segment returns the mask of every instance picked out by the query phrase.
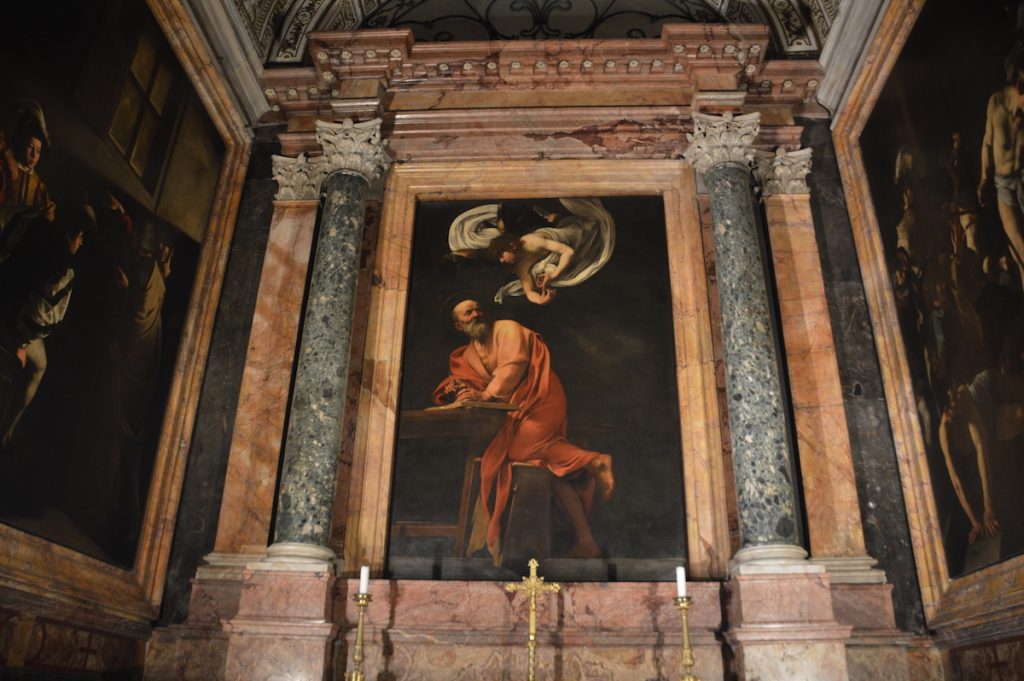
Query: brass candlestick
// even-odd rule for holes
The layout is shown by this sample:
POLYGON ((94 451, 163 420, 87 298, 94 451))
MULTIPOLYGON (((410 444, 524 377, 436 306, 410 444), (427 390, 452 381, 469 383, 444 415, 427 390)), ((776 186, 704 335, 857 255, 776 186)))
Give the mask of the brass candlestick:
POLYGON ((522 591, 528 594, 530 601, 528 647, 528 681, 536 681, 536 598, 539 593, 548 592, 558 592, 561 587, 558 583, 545 584, 544 578, 537 575, 538 561, 532 558, 528 563, 530 568, 530 577, 522 577, 522 583, 505 583, 506 592, 512 593, 522 591))
POLYGON ((353 600, 357 605, 358 609, 358 617, 357 632, 353 658, 354 664, 354 670, 346 674, 346 681, 365 681, 365 676, 362 670, 362 664, 364 656, 364 627, 366 611, 368 606, 372 599, 371 595, 367 593, 358 593, 354 595, 353 600))
POLYGON ((695 677, 691 673, 695 663, 692 648, 690 644, 688 630, 688 610, 693 599, 685 597, 675 597, 674 602, 680 608, 682 621, 682 660, 683 674, 680 678, 680 681, 700 681, 699 677, 695 677))

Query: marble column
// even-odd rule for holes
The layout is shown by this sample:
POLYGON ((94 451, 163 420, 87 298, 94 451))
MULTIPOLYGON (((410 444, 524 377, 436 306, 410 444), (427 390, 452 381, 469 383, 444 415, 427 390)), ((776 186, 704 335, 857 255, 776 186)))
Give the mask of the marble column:
POLYGON ((222 624, 228 642, 224 664, 224 679, 332 678, 332 662, 339 625, 333 622, 334 552, 328 547, 339 456, 341 450, 355 292, 367 194, 371 183, 383 173, 390 161, 380 138, 380 120, 358 124, 317 122, 316 136, 324 155, 311 158, 274 158, 278 176, 294 178, 297 183, 314 185, 323 202, 298 351, 278 498, 275 540, 261 561, 247 563, 242 570, 235 614, 222 624))
POLYGON ((751 189, 751 163, 754 157, 753 143, 759 131, 759 114, 713 116, 694 113, 695 128, 684 156, 703 177, 710 196, 728 395, 728 406, 742 547, 733 558, 735 564, 802 560, 807 557, 799 539, 793 474, 787 437, 786 406, 780 383, 779 361, 766 278, 751 189))
POLYGON ((833 608, 829 575, 822 566, 808 562, 797 532, 795 488, 786 423, 786 410, 767 277, 751 188, 752 145, 759 131, 759 114, 711 116, 698 113, 685 157, 702 174, 710 196, 716 271, 720 302, 729 414, 742 547, 731 561, 727 603, 729 625, 725 633, 736 660, 737 675, 741 681, 781 681, 796 678, 814 678, 823 681, 848 681, 845 646, 852 629, 837 622, 833 608))
POLYGON ((371 183, 385 171, 390 161, 380 136, 380 120, 360 124, 317 122, 317 140, 325 152, 310 172, 322 173, 323 206, 297 361, 289 424, 285 443, 276 521, 275 543, 268 548, 268 561, 334 561, 334 552, 327 546, 330 536, 339 452, 341 448, 355 292, 367 194, 371 183))

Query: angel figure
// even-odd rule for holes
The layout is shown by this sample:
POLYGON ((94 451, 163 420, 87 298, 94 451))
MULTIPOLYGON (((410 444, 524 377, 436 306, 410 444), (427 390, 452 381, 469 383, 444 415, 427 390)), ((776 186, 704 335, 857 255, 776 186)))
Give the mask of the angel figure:
POLYGON ((449 247, 453 258, 483 259, 510 267, 517 277, 496 291, 494 302, 501 304, 505 296, 525 296, 532 303, 544 305, 552 300, 558 288, 574 286, 592 277, 606 264, 614 249, 615 233, 614 219, 597 198, 563 198, 553 207, 544 206, 544 202, 513 204, 485 204, 466 211, 454 219, 449 230, 449 247))

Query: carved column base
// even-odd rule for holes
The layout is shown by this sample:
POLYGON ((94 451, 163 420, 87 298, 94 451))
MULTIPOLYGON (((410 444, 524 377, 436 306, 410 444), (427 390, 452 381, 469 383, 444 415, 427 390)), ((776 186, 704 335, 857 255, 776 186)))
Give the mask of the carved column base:
POLYGON ((222 624, 228 640, 223 679, 227 681, 247 681, 261 679, 307 679, 311 681, 331 678, 331 655, 338 627, 330 621, 332 595, 335 577, 327 571, 322 572, 247 569, 244 573, 238 614, 222 624))
POLYGON ((250 554, 213 553, 206 557, 207 564, 199 568, 194 579, 188 617, 185 623, 156 629, 147 649, 145 681, 199 681, 289 679, 330 679, 331 655, 337 635, 337 626, 331 622, 333 588, 335 581, 332 564, 319 560, 319 570, 312 569, 312 560, 302 563, 303 545, 296 547, 284 547, 285 561, 298 559, 298 563, 282 562, 281 558, 258 561, 250 554))
POLYGON ((793 574, 818 573, 826 571, 823 567, 811 564, 807 560, 807 552, 800 546, 785 544, 767 544, 763 545, 745 547, 736 552, 730 562, 730 575, 753 574, 793 574))
POLYGON ((328 547, 298 542, 277 542, 268 547, 266 557, 257 563, 250 563, 249 568, 256 570, 277 570, 311 572, 327 572, 333 575, 335 571, 336 554, 328 547))
POLYGON ((825 567, 831 577, 832 584, 883 584, 887 581, 884 571, 876 568, 877 560, 868 555, 857 556, 815 557, 810 559, 811 563, 825 567))
POLYGON ((847 661, 851 681, 883 679, 894 681, 912 681, 919 678, 940 678, 940 676, 929 676, 915 669, 915 659, 922 651, 912 635, 899 630, 896 625, 892 596, 893 584, 871 583, 833 583, 831 588, 833 609, 836 619, 840 624, 852 627, 852 635, 847 644, 847 661))
POLYGON ((245 566, 254 559, 254 555, 214 552, 205 557, 205 564, 199 567, 193 580, 187 620, 182 624, 156 628, 146 648, 145 681, 205 681, 223 678, 229 639, 221 624, 237 616, 242 589, 245 566))
POLYGON ((852 627, 840 624, 834 615, 828 574, 819 566, 805 563, 809 568, 817 568, 821 572, 761 574, 743 574, 734 576, 726 586, 728 597, 727 614, 728 626, 725 635, 735 655, 736 670, 739 681, 791 681, 795 679, 814 679, 818 681, 849 681, 846 653, 846 644, 850 637, 852 627))

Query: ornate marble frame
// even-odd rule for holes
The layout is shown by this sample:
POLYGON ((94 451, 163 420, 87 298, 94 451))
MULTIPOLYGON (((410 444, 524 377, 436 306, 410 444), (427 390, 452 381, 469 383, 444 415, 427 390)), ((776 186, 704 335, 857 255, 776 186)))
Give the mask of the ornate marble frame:
POLYGON ((393 167, 385 192, 359 399, 345 537, 344 571, 352 573, 363 563, 380 572, 385 560, 403 335, 415 211, 417 200, 480 199, 586 195, 660 195, 664 199, 674 318, 677 384, 679 393, 684 487, 690 570, 695 578, 725 578, 730 554, 724 470, 707 286, 695 178, 692 168, 683 161, 617 159, 443 163, 411 163, 393 167))
POLYGON ((201 254, 168 399, 134 567, 125 570, 4 525, 0 525, 0 587, 22 599, 45 602, 47 608, 76 613, 75 617, 98 626, 110 626, 112 621, 127 629, 145 626, 158 616, 185 468, 219 295, 251 146, 251 138, 242 113, 228 85, 214 65, 216 61, 184 0, 147 0, 150 8, 225 143, 225 156, 201 254))
POLYGON ((880 27, 865 54, 862 67, 850 91, 848 103, 834 126, 834 140, 878 353, 894 439, 925 614, 929 626, 953 638, 957 631, 1020 618, 1024 613, 1024 555, 952 580, 948 572, 919 422, 916 417, 911 381, 901 337, 880 234, 858 140, 925 1, 921 0, 891 0, 880 21, 880 27))

